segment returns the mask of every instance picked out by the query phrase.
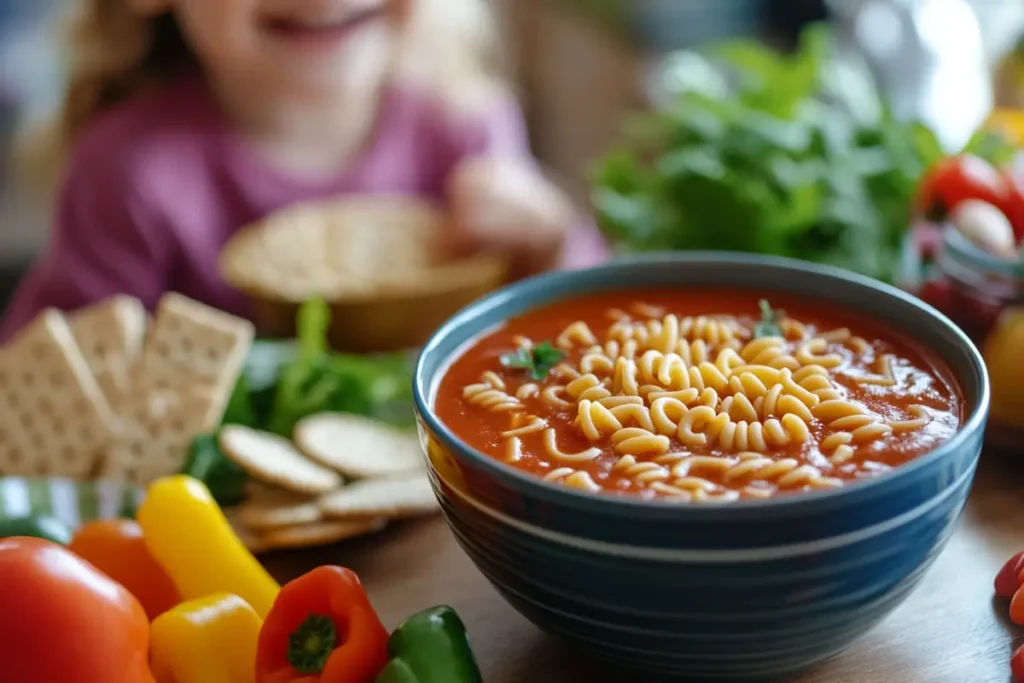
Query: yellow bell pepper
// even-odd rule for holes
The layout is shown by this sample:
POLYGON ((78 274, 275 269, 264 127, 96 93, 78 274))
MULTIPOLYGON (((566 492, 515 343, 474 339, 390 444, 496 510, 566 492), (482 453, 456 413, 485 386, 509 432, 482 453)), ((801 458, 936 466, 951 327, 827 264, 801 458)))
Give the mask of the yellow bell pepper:
POLYGON ((181 604, 159 616, 150 626, 150 667, 157 683, 254 683, 258 641, 263 621, 245 601, 234 595, 220 594, 181 604))
POLYGON ((281 588, 241 542, 204 484, 192 477, 177 475, 157 480, 150 485, 136 515, 150 552, 171 578, 185 601, 224 593, 237 595, 252 607, 261 618, 265 618, 281 588))
POLYGON ((1005 108, 996 108, 989 116, 984 125, 984 129, 1004 135, 1014 145, 1024 145, 1024 110, 1005 108))
POLYGON ((1008 426, 1024 428, 1024 354, 1024 308, 1014 307, 1003 311, 995 327, 984 343, 983 352, 991 382, 991 418, 1008 426))

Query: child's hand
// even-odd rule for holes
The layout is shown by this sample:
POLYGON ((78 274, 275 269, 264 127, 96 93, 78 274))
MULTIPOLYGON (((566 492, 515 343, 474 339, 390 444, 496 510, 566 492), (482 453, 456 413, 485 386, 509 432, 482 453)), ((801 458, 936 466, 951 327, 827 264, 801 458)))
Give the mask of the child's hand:
POLYGON ((574 212, 567 198, 534 167, 518 159, 489 157, 478 157, 461 162, 448 179, 448 195, 452 220, 448 235, 450 248, 455 255, 485 251, 505 253, 513 259, 513 274, 517 279, 556 267, 563 255, 566 238, 573 224, 574 212))

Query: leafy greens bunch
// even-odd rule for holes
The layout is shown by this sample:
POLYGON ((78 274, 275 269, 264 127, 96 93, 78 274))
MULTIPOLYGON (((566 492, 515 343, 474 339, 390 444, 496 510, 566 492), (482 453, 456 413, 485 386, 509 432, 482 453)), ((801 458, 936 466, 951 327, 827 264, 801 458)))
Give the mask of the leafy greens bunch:
MULTIPOLYGON (((903 240, 912 220, 913 196, 925 169, 945 156, 935 135, 924 125, 897 121, 878 100, 873 110, 844 90, 834 71, 832 35, 825 26, 808 27, 795 54, 785 55, 753 41, 737 41, 718 46, 703 63, 728 87, 691 87, 677 94, 669 108, 637 118, 623 147, 603 159, 596 172, 593 198, 602 230, 625 251, 684 250, 704 249, 766 253, 837 265, 889 282, 897 279, 903 240)), ((982 134, 969 144, 969 151, 989 157, 998 150, 990 136, 982 134)))
MULTIPOLYGON (((331 312, 327 304, 319 300, 307 302, 299 309, 296 341, 255 341, 221 423, 241 425, 291 438, 295 426, 306 417, 325 412, 339 412, 357 414, 402 426, 413 424, 411 359, 403 354, 366 356, 335 353, 326 344, 331 312)), ((220 451, 216 434, 198 436, 191 446, 183 472, 204 481, 220 505, 232 505, 242 499, 246 473, 220 451)))

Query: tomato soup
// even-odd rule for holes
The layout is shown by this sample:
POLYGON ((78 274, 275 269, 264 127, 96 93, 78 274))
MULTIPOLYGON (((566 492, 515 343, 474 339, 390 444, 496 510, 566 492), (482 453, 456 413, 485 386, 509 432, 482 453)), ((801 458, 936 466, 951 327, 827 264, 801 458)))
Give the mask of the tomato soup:
POLYGON ((470 345, 445 373, 435 398, 435 413, 466 443, 489 456, 548 481, 585 491, 692 502, 770 498, 778 494, 839 487, 850 481, 878 475, 926 453, 958 431, 964 404, 948 368, 923 346, 889 331, 862 315, 808 298, 733 290, 691 289, 604 294, 562 301, 511 320, 470 345))

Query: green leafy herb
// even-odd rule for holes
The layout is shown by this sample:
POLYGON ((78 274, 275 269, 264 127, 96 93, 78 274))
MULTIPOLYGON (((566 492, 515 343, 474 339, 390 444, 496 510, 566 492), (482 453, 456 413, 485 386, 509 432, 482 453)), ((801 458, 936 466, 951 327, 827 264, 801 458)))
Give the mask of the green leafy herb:
MULTIPOLYGON (((297 423, 308 416, 325 412, 347 412, 377 419, 401 426, 414 425, 411 360, 406 354, 356 355, 336 353, 330 350, 326 339, 331 317, 329 308, 323 301, 312 301, 300 307, 297 323, 297 340, 256 340, 225 410, 221 425, 238 424, 290 437, 297 423)), ((247 474, 220 451, 217 433, 199 435, 190 446, 182 472, 205 482, 219 504, 228 506, 241 501, 247 474)))
POLYGON ((248 426, 263 428, 271 421, 275 402, 284 369, 296 361, 299 355, 298 346, 294 340, 256 340, 251 348, 245 367, 244 380, 249 389, 251 410, 254 423, 248 426))
POLYGON ((976 132, 964 148, 963 153, 978 156, 987 160, 999 167, 1008 165, 1012 162, 1018 151, 1014 145, 1010 144, 1002 134, 989 130, 982 129, 976 132))
POLYGON ((187 460, 181 472, 204 482, 219 505, 225 507, 240 503, 244 496, 244 486, 248 478, 247 474, 220 450, 217 434, 206 434, 196 437, 190 445, 187 460))
POLYGON ((521 347, 514 353, 501 356, 500 361, 504 367, 516 369, 523 369, 527 370, 531 378, 538 381, 543 380, 554 366, 565 358, 566 353, 554 347, 550 342, 546 341, 527 349, 521 347))
POLYGON ((289 438, 297 423, 306 417, 323 412, 349 412, 404 425, 411 424, 413 418, 411 365, 407 356, 399 354, 364 356, 333 353, 327 343, 327 332, 330 322, 330 309, 323 301, 311 301, 301 307, 297 326, 298 334, 295 357, 280 367, 280 375, 264 429, 289 438))
POLYGON ((781 321, 785 316, 785 312, 781 310, 773 310, 767 300, 762 299, 758 302, 761 315, 761 319, 755 326, 753 335, 755 339, 759 338, 768 337, 783 336, 783 332, 781 326, 781 321))
POLYGON ((254 427, 256 420, 253 407, 253 396, 248 376, 244 371, 237 381, 233 392, 225 409, 221 424, 233 424, 254 427))
MULTIPOLYGON (((739 40, 722 45, 705 55, 690 55, 721 76, 722 88, 690 86, 675 93, 669 106, 632 122, 621 147, 611 152, 596 169, 592 197, 601 227, 620 251, 717 250, 765 253, 837 265, 886 281, 899 280, 904 239, 912 220, 913 198, 922 173, 945 154, 934 133, 924 125, 897 120, 884 104, 868 78, 855 79, 834 69, 832 32, 817 25, 804 32, 798 51, 789 56, 752 41, 739 40)), ((1009 146, 989 135, 979 135, 969 147, 990 160, 1004 157, 1009 146)))
POLYGON ((314 358, 320 357, 328 353, 329 347, 327 339, 331 320, 330 308, 326 301, 318 298, 307 302, 299 308, 296 326, 300 358, 308 360, 314 358))

